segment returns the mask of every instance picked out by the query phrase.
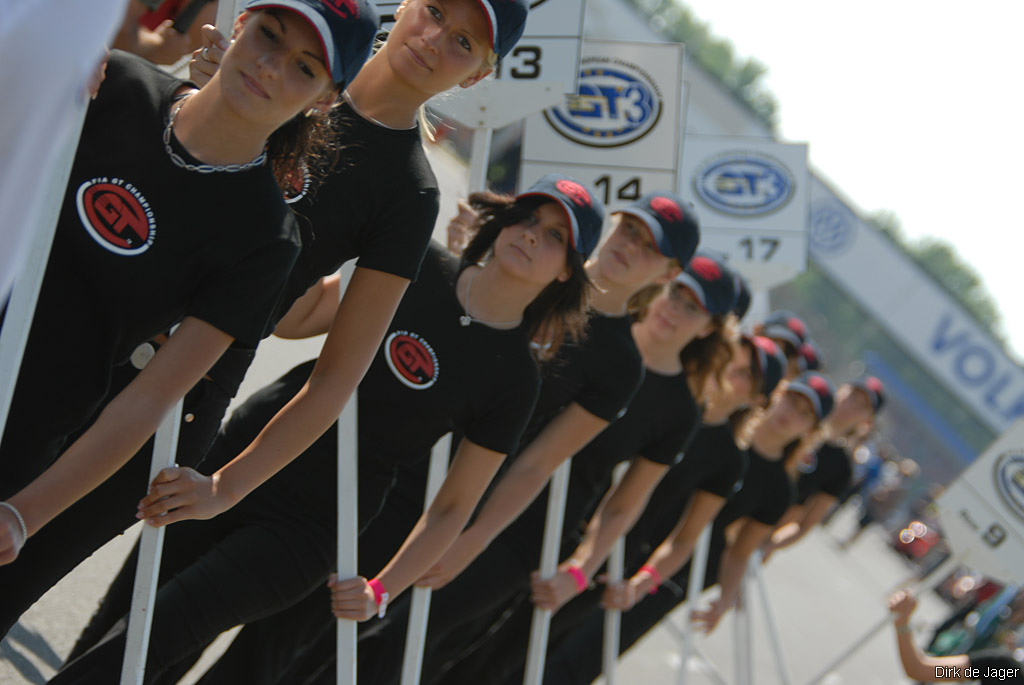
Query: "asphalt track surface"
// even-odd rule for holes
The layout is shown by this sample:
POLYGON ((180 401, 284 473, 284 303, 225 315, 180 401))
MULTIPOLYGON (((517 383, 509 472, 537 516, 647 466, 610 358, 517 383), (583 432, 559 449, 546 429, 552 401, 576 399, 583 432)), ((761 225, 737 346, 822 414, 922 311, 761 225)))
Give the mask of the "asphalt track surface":
MULTIPOLYGON (((881 532, 871 529, 849 550, 840 550, 835 540, 845 537, 854 527, 853 512, 845 511, 835 518, 830 529, 816 530, 795 547, 776 554, 763 569, 792 683, 803 685, 885 616, 885 596, 912 576, 913 570, 885 545, 881 532)), ((0 646, 0 685, 42 684, 59 666, 94 609, 109 579, 115 573, 137 534, 134 529, 117 538, 85 562, 28 611, 0 646)), ((908 683, 899 666, 893 631, 888 625, 821 682, 827 685, 884 685, 908 683)), ((627 685, 673 683, 680 665, 679 644, 672 631, 663 627, 646 636, 620 663, 619 682, 627 685)), ((256 362, 240 392, 241 399, 301 361, 314 357, 322 340, 286 341, 271 338, 261 346, 256 362)), ((697 637, 696 648, 721 674, 725 683, 734 683, 735 650, 732 617, 726 616, 712 635, 697 637)), ((759 602, 752 601, 754 680, 758 685, 780 683, 759 602)), ((454 211, 462 176, 458 164, 445 155, 432 155, 444 192, 439 229, 454 211)), ((923 593, 914 624, 923 642, 947 611, 942 602, 929 593, 923 593)), ((706 673, 709 667, 697 656, 687 662, 691 685, 718 682, 706 673)), ((211 647, 203 662, 181 682, 191 684, 225 646, 230 634, 211 647)), ((685 606, 669 617, 678 627, 684 618, 685 606)), ((705 594, 701 606, 718 592, 714 588, 705 594)))

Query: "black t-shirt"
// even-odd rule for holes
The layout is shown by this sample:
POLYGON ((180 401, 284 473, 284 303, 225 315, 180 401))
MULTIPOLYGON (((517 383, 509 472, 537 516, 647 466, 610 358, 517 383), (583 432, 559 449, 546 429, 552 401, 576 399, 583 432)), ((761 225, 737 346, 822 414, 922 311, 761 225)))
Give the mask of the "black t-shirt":
MULTIPOLYGON (((643 380, 624 415, 611 424, 573 457, 565 513, 564 532, 574 531, 594 509, 611 484, 611 477, 615 466, 621 462, 637 457, 668 466, 678 462, 699 426, 701 411, 690 390, 686 373, 666 376, 647 369, 643 380)), ((547 495, 539 496, 506 531, 508 541, 528 554, 538 547, 546 513, 547 495)))
POLYGON ((826 442, 816 452, 811 454, 809 464, 800 464, 796 486, 796 502, 802 504, 812 495, 818 492, 822 492, 837 498, 847 489, 852 479, 852 469, 849 458, 842 447, 826 442))
POLYGON ((980 671, 978 682, 982 685, 1024 685, 1024 665, 1010 654, 1002 650, 986 650, 968 654, 971 668, 980 671))
POLYGON ((785 470, 782 458, 773 461, 764 458, 752 447, 747 450, 748 460, 748 467, 741 486, 715 519, 715 528, 721 530, 737 519, 748 516, 761 523, 772 526, 776 525, 794 501, 794 490, 792 482, 785 470))
POLYGON ((728 500, 740 486, 747 467, 747 454, 736 445, 731 425, 726 423, 717 425, 702 425, 680 462, 671 468, 652 494, 646 508, 627 538, 627 548, 647 555, 668 536, 678 523, 693 493, 699 489, 728 500))
POLYGON ((294 203, 292 207, 298 217, 304 247, 290 279, 284 314, 291 302, 324 276, 334 273, 346 261, 359 257, 356 265, 415 280, 433 230, 439 207, 439 188, 425 154, 418 129, 394 130, 374 124, 357 115, 345 101, 333 110, 341 153, 339 160, 314 193, 294 203))
POLYGON ((556 416, 570 404, 574 402, 595 416, 610 422, 618 418, 626 409, 644 377, 643 363, 631 333, 632 318, 628 316, 612 317, 595 312, 590 315, 585 338, 576 343, 566 343, 560 348, 557 357, 543 367, 542 374, 542 389, 523 442, 527 444, 556 416))
MULTIPOLYGON (((431 244, 418 279, 407 291, 389 327, 388 332, 358 390, 358 417, 360 469, 370 462, 383 466, 408 465, 426 456, 435 442, 446 433, 455 429, 480 446, 504 454, 514 450, 535 403, 540 383, 538 369, 531 355, 525 326, 512 330, 496 330, 476 322, 465 328, 458 320, 463 311, 454 291, 459 265, 442 246, 431 244)), ((336 430, 335 426, 274 478, 302 498, 319 502, 332 512, 336 496, 336 430)), ((246 402, 223 428, 221 437, 236 451, 244 448, 266 423, 304 384, 313 368, 312 361, 293 371, 274 393, 246 402)))
MULTIPOLYGON (((286 279, 300 248, 297 227, 267 164, 237 172, 200 173, 175 165, 162 142, 174 93, 184 84, 136 56, 114 50, 108 62, 105 81, 88 110, 64 199, 21 373, 10 425, 26 424, 8 431, 11 448, 48 442, 33 458, 45 460, 64 436, 80 428, 90 418, 107 390, 112 364, 126 358, 137 345, 162 332, 186 315, 195 316, 251 347, 269 333, 271 314, 278 308, 286 279), (51 379, 60 379, 62 390, 55 393, 51 379)), ((171 134, 168 145, 187 163, 199 165, 171 134)))
MULTIPOLYGON (((114 50, 107 65, 106 78, 88 112, 69 181, 48 268, 47 291, 58 290, 41 309, 108 324, 115 358, 125 358, 135 347, 187 314, 202 319, 245 344, 254 345, 269 332, 269 314, 280 302, 282 287, 300 248, 295 222, 285 203, 268 164, 238 172, 200 173, 177 166, 165 150, 163 138, 173 94, 184 84, 140 58, 114 50), (86 307, 82 313, 69 299, 86 307)), ((172 133, 169 146, 188 163, 201 164, 187 154, 172 133)))

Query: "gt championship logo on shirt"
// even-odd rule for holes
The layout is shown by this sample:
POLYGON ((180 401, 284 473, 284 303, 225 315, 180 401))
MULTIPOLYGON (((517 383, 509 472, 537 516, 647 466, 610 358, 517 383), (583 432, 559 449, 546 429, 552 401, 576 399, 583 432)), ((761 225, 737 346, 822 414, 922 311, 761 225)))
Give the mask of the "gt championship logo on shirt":
POLYGON ((426 389, 434 385, 438 376, 439 367, 437 357, 431 346, 417 334, 402 330, 390 334, 385 342, 385 358, 388 366, 397 379, 405 385, 416 390, 426 389))
POLYGON ((147 200, 135 186, 121 179, 101 177, 88 180, 80 186, 76 195, 76 204, 81 222, 92 238, 105 249, 124 256, 134 256, 146 251, 152 244, 155 238, 155 220, 147 200))

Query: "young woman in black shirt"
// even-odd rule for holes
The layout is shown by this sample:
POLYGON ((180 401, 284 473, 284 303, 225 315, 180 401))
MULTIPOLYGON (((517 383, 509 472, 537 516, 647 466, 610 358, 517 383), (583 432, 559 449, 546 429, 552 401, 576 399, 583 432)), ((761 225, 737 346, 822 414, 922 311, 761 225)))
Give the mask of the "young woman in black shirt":
MULTIPOLYGON (((480 205, 488 219, 466 253, 462 268, 437 244, 430 249, 421 276, 408 292, 359 392, 360 526, 364 526, 384 504, 395 468, 425 458, 434 442, 451 429, 463 434, 444 485, 398 552, 370 582, 360 577, 333 584, 336 592, 344 595, 345 618, 364 620, 377 613, 384 592, 397 597, 434 562, 462 528, 505 454, 513 449, 532 408, 540 382, 528 341, 540 331, 581 332, 585 299, 584 245, 594 245, 603 218, 600 203, 588 189, 566 177, 546 177, 518 199, 490 197, 480 205)), ((304 454, 232 510, 208 522, 192 522, 169 529, 155 617, 153 644, 147 678, 175 669, 223 630, 288 606, 320 586, 332 566, 336 544, 336 434, 327 433, 304 454)), ((124 621, 113 623, 127 607, 126 570, 88 632, 105 637, 66 665, 54 683, 115 673, 124 638, 124 621)), ((251 398, 226 425, 212 457, 217 467, 238 444, 246 442, 305 383, 314 364, 306 363, 251 398)))
POLYGON ((256 0, 237 21, 235 45, 225 54, 224 70, 201 92, 131 55, 115 52, 109 60, 105 79, 85 121, 0 452, 0 496, 11 496, 0 509, 0 564, 13 561, 27 538, 117 470, 145 443, 167 411, 198 382, 233 341, 252 346, 271 331, 271 318, 299 249, 299 234, 275 182, 311 153, 308 114, 327 109, 364 60, 377 25, 376 11, 363 2, 353 17, 344 18, 314 0, 299 2, 287 10, 256 0), (179 321, 181 325, 132 383, 109 402, 90 427, 54 462, 69 436, 82 429, 105 398, 114 364, 125 361, 138 344, 150 339, 179 321), (51 390, 54 377, 63 384, 59 392, 51 390))

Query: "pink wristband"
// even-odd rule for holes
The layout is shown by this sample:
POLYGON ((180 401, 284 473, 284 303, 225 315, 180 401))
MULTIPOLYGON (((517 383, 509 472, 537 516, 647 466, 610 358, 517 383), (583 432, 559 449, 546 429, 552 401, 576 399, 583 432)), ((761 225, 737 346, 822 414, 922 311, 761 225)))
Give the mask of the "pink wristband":
POLYGON ((367 585, 373 590, 375 602, 379 607, 387 593, 387 592, 380 580, 375 578, 367 582, 367 585))
POLYGON ((589 582, 585 575, 579 566, 573 565, 569 565, 566 570, 573 578, 575 581, 577 589, 577 593, 581 593, 587 589, 589 582))
POLYGON ((645 573, 652 579, 653 583, 652 587, 648 590, 648 594, 652 595, 657 593, 662 581, 662 577, 656 568, 651 565, 644 564, 639 571, 641 573, 645 573))

